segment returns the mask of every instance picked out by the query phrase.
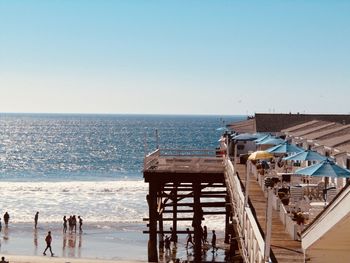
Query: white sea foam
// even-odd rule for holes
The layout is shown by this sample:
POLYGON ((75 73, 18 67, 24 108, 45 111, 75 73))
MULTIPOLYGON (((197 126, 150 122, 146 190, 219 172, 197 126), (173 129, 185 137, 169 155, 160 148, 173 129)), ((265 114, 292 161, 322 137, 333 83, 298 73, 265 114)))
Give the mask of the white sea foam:
POLYGON ((0 205, 0 213, 9 212, 11 217, 10 221, 19 222, 32 222, 36 211, 40 211, 39 218, 40 222, 57 222, 62 220, 63 215, 80 215, 84 218, 85 222, 141 222, 143 217, 147 215, 147 208, 146 195, 148 185, 141 181, 74 181, 72 182, 1 182, 0 187, 0 191, 2 198, 0 205))
MULTIPOLYGON (((82 181, 60 182, 0 182, 0 191, 2 198, 0 205, 0 213, 8 211, 11 217, 11 221, 19 223, 24 223, 33 222, 34 215, 36 211, 40 211, 39 218, 40 222, 45 222, 50 223, 57 222, 61 222, 63 215, 81 215, 86 223, 96 223, 104 227, 108 226, 107 222, 122 223, 142 223, 143 218, 148 216, 148 208, 146 197, 148 190, 148 185, 142 181, 82 181)), ((211 229, 222 229, 224 225, 224 216, 206 216, 203 225, 207 225, 211 229)), ((179 221, 179 227, 191 227, 191 222, 187 221, 179 221)), ((165 228, 171 227, 170 222, 164 222, 165 228)))

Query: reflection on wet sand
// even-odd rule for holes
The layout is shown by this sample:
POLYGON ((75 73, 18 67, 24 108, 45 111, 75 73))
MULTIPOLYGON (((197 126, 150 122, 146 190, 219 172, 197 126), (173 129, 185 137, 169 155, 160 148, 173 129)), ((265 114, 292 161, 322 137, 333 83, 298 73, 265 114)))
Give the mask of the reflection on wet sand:
POLYGON ((34 242, 34 255, 37 255, 38 251, 38 235, 36 227, 33 232, 34 242))
POLYGON ((68 257, 81 257, 82 238, 82 234, 80 232, 79 234, 75 233, 70 233, 68 234, 63 234, 62 239, 62 255, 68 257), (78 246, 77 243, 77 234, 78 236, 78 246))

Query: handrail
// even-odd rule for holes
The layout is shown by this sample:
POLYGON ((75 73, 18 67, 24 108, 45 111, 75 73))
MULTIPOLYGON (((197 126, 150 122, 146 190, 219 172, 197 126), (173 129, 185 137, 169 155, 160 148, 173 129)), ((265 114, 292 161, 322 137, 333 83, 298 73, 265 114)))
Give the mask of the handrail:
POLYGON ((235 215, 237 219, 237 226, 239 233, 244 238, 239 240, 241 241, 242 252, 245 262, 264 262, 264 254, 265 242, 260 232, 259 227, 253 215, 252 210, 248 207, 244 207, 244 197, 240 182, 235 172, 234 166, 230 160, 226 159, 225 161, 226 173, 226 181, 228 185, 231 201, 234 207, 235 215))
POLYGON ((223 155, 216 155, 216 150, 210 149, 158 149, 148 154, 144 159, 144 170, 155 170, 159 171, 165 169, 187 170, 199 171, 208 171, 222 168, 223 155))

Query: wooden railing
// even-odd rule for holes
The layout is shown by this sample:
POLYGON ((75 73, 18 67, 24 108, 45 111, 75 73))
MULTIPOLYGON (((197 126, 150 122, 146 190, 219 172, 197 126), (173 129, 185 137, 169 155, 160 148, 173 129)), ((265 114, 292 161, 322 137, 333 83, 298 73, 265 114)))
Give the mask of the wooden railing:
POLYGON ((217 150, 209 150, 187 149, 158 149, 153 152, 147 155, 144 159, 144 170, 149 170, 160 171, 165 170, 170 171, 174 170, 179 171, 190 171, 195 172, 204 171, 208 172, 213 171, 222 171, 222 173, 224 169, 223 162, 223 157, 215 152, 217 150))
POLYGON ((228 190, 230 194, 231 202, 234 206, 234 210, 237 221, 237 225, 238 231, 240 235, 240 242, 241 244, 243 257, 245 262, 258 262, 256 263, 264 262, 264 255, 265 243, 258 226, 256 221, 250 208, 245 206, 244 201, 244 196, 242 188, 239 180, 235 172, 234 167, 231 161, 225 158, 225 162, 226 172, 225 177, 228 190))

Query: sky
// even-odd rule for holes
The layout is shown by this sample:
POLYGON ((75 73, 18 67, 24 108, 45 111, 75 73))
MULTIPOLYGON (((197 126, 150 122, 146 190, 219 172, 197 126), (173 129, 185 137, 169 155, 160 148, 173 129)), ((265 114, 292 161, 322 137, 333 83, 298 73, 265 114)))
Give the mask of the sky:
POLYGON ((0 0, 0 112, 77 113, 140 114, 218 114, 223 115, 252 114, 256 112, 297 113, 350 113, 350 1, 294 0, 237 1, 233 0, 80 0, 0 0))

